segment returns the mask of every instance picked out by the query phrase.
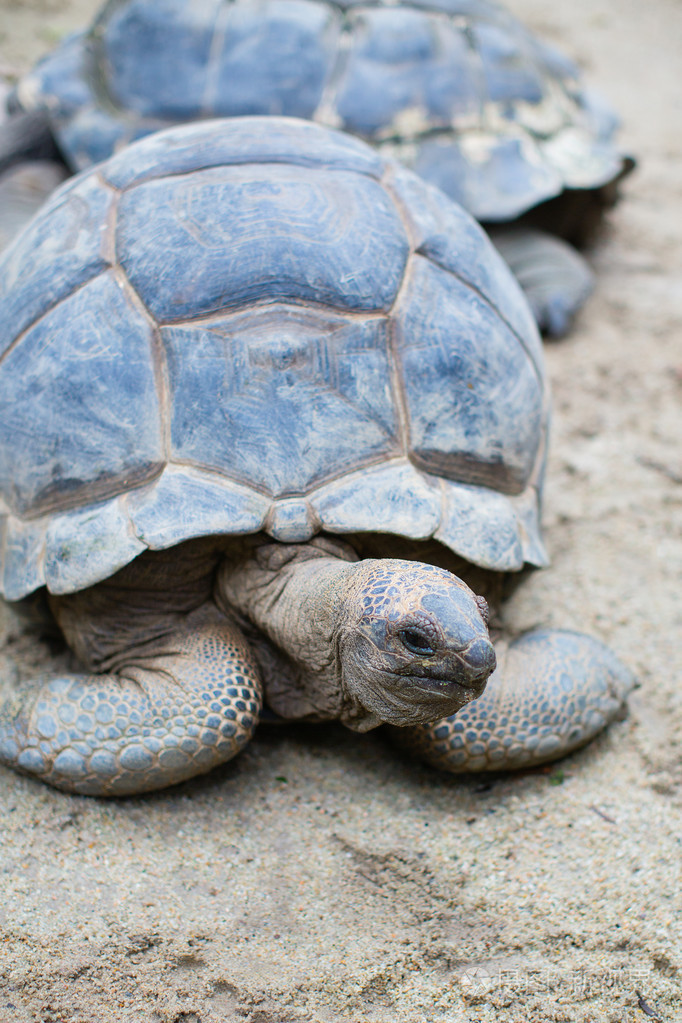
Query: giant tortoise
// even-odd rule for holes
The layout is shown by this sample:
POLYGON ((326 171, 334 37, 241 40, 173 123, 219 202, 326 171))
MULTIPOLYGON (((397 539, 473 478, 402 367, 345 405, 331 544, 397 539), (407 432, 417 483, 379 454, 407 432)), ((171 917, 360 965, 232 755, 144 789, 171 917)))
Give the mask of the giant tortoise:
POLYGON ((441 188, 487 225, 527 294, 541 328, 553 336, 563 334, 593 285, 588 264, 560 237, 581 245, 615 194, 615 183, 632 165, 613 141, 617 118, 604 102, 582 85, 576 64, 532 35, 510 14, 489 0, 399 0, 389 3, 341 0, 110 0, 88 30, 71 37, 20 82, 12 105, 18 116, 0 148, 0 165, 21 153, 44 154, 55 145, 71 169, 86 168, 142 135, 176 123, 204 117, 278 114, 303 117, 361 136, 441 188), (524 227, 500 232, 499 226, 524 218, 524 227))
POLYGON ((337 720, 360 732, 387 722, 429 762, 450 771, 523 766, 556 757, 588 740, 619 711, 632 680, 608 647, 580 633, 541 630, 501 644, 488 694, 466 711, 495 667, 485 600, 505 574, 546 562, 538 520, 547 428, 548 396, 538 331, 517 284, 475 220, 431 186, 358 140, 295 118, 240 118, 187 125, 150 136, 63 185, 5 254, 0 266, 0 491, 3 501, 2 590, 14 602, 45 586, 51 611, 81 667, 13 687, 0 712, 0 760, 62 788, 84 793, 123 794, 171 785, 232 758, 254 732, 263 701, 278 719, 337 720))

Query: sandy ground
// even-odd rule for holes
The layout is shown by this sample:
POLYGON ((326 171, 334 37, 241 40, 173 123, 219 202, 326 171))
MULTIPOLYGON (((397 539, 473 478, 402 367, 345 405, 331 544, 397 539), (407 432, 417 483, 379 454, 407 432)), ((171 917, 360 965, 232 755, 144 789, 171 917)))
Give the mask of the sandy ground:
MULTIPOLYGON (((242 1023, 451 1021, 643 1023, 682 1020, 682 765, 680 451, 682 376, 682 189, 681 83, 682 7, 678 0, 578 0, 561 5, 541 0, 513 0, 512 9, 579 61, 624 114, 624 141, 642 161, 593 256, 599 287, 571 338, 546 352, 555 392, 555 418, 545 522, 554 567, 531 578, 508 609, 508 621, 518 627, 546 623, 586 629, 612 644, 642 679, 628 719, 558 767, 499 778, 452 779, 403 761, 378 733, 359 738, 334 727, 261 734, 240 759, 211 775, 152 797, 108 802, 68 796, 0 770, 0 1022, 79 1023, 242 1023)), ((65 31, 84 22, 96 5, 88 0, 1 0, 0 70, 20 71, 65 31)), ((11 650, 17 626, 8 620, 5 650, 11 650)))

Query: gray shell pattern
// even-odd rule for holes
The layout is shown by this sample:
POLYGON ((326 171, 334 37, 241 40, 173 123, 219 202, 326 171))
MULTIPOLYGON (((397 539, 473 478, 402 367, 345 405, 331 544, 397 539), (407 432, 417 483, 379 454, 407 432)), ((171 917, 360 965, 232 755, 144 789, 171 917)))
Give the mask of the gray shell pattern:
POLYGON ((480 221, 504 221, 567 189, 597 188, 619 175, 623 159, 612 139, 618 119, 602 100, 582 86, 576 64, 532 36, 512 15, 487 0, 400 0, 393 4, 303 0, 110 0, 90 31, 71 37, 19 84, 19 99, 25 108, 44 106, 51 110, 60 145, 72 166, 81 170, 149 132, 190 119, 264 114, 302 117, 356 134, 374 143, 456 199, 480 221))
POLYGON ((16 600, 44 583, 55 593, 73 592, 107 577, 146 549, 164 549, 196 535, 266 533, 282 541, 305 541, 318 532, 382 531, 419 539, 435 537, 475 564, 510 571, 545 561, 537 517, 548 406, 541 347, 534 322, 515 282, 475 221, 423 181, 356 139, 295 119, 240 118, 196 123, 151 136, 63 186, 0 259, 0 579, 5 597, 16 600))

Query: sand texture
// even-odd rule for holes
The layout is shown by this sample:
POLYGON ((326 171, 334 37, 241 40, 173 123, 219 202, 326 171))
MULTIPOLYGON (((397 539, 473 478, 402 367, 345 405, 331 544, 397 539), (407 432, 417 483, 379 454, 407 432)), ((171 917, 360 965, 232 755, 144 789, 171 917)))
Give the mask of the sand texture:
MULTIPOLYGON (((641 680, 628 717, 585 750, 550 768, 499 778, 447 778, 401 759, 382 735, 353 736, 338 726, 260 733, 241 758, 208 776, 147 798, 107 801, 67 796, 0 769, 0 1023, 465 1023, 671 1023, 682 1018, 682 543, 680 539, 682 351, 682 4, 677 0, 512 0, 515 13, 578 60, 594 83, 617 105, 624 119, 623 141, 641 160, 591 257, 598 274, 597 290, 568 340, 547 347, 555 409, 545 515, 552 568, 529 579, 506 610, 507 622, 517 629, 546 624, 586 630, 612 644, 641 680)), ((97 6, 89 0, 1 0, 0 72, 19 73, 66 31, 85 22, 97 6)), ((5 613, 0 672, 10 671, 10 658, 44 660, 45 652, 5 613)))

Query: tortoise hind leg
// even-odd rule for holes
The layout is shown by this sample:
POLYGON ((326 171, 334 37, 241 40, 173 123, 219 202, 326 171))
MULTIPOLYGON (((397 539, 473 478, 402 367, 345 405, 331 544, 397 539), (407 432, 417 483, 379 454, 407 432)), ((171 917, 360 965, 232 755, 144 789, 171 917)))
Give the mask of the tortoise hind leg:
POLYGON ((0 174, 0 252, 7 247, 16 234, 28 223, 52 193, 67 177, 68 173, 62 164, 49 161, 33 161, 19 164, 0 174))
POLYGON ((42 111, 18 111, 0 124, 0 251, 6 247, 12 239, 33 216, 48 197, 71 173, 65 165, 52 133, 48 115, 42 111))
POLYGON ((168 786, 205 772, 235 756, 253 734, 261 704, 261 682, 248 645, 239 631, 216 607, 208 602, 181 619, 169 619, 170 627, 162 637, 138 646, 129 658, 121 657, 115 669, 106 673, 64 675, 30 682, 27 693, 18 688, 0 710, 0 762, 64 790, 90 795, 119 795, 139 793, 168 786))
POLYGON ((61 163, 65 167, 62 156, 52 132, 49 116, 45 111, 39 110, 26 112, 19 110, 11 115, 0 124, 0 172, 27 161, 42 160, 61 163))
POLYGON ((498 647, 498 667, 488 681, 484 694, 454 715, 430 725, 391 730, 398 743, 433 766, 454 773, 504 770, 530 767, 557 759, 584 745, 622 713, 626 696, 635 684, 629 671, 604 644, 586 635, 562 630, 537 630, 498 647))
POLYGON ((544 335, 559 339, 568 332, 574 318, 593 290, 595 276, 585 260, 569 243, 537 229, 523 228, 489 230, 490 237, 520 285, 530 305, 539 328, 544 335))

